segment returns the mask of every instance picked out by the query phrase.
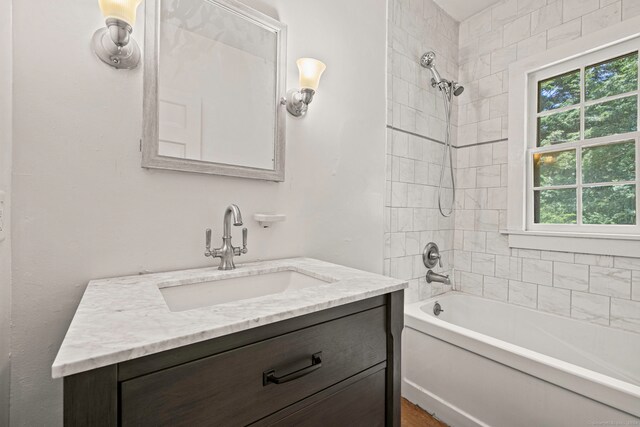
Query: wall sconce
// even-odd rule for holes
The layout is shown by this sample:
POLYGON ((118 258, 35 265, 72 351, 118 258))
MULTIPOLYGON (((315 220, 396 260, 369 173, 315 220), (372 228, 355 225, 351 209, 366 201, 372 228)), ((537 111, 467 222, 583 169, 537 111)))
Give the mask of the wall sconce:
POLYGON ((106 28, 101 28, 94 33, 91 44, 94 51, 100 60, 111 66, 118 69, 133 69, 137 67, 140 61, 141 56, 139 47, 135 41, 130 37, 136 20, 136 9, 143 0, 99 0, 99 4, 103 15, 106 19, 106 28))
POLYGON ((326 69, 326 65, 320 61, 312 58, 299 58, 297 62, 299 73, 300 89, 294 90, 290 90, 287 94, 286 103, 287 111, 292 115, 296 117, 304 116, 307 112, 308 106, 312 101, 315 93, 319 85, 320 78, 326 69))

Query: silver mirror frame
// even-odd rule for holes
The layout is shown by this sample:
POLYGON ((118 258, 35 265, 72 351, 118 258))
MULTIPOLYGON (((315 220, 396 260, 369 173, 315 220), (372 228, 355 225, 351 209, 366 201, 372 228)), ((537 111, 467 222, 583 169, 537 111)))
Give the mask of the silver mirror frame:
POLYGON ((276 105, 276 122, 274 140, 274 169, 270 170, 196 160, 175 158, 159 155, 159 97, 158 90, 160 15, 161 0, 146 0, 145 5, 144 70, 143 117, 142 168, 170 170, 283 182, 285 177, 286 107, 280 103, 286 92, 286 51, 287 29, 286 25, 245 5, 234 0, 200 0, 225 9, 245 17, 273 31, 277 38, 277 55, 276 96, 273 101, 276 105))

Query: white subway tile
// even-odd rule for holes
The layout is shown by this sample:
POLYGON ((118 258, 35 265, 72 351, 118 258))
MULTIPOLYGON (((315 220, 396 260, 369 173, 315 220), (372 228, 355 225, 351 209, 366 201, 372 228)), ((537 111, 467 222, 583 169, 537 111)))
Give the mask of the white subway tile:
POLYGON ((398 279, 405 280, 409 280, 413 278, 413 257, 400 257, 398 258, 391 258, 390 263, 390 276, 398 279))
MULTIPOLYGON (((463 149, 470 152, 469 165, 471 167, 485 166, 489 166, 493 164, 493 149, 492 144, 485 144, 463 149)), ((488 106, 488 99, 485 108, 488 106)))
POLYGON ((595 295, 587 293, 572 291, 572 298, 571 317, 576 319, 588 321, 604 325, 609 325, 609 314, 610 298, 605 296, 595 295))
POLYGON ((582 19, 582 34, 584 35, 592 33, 616 24, 617 23, 621 22, 621 5, 620 1, 583 16, 582 19))
POLYGON ((614 257, 614 266, 617 268, 629 269, 634 270, 640 270, 640 258, 618 257, 614 257))
POLYGON ((599 8, 599 0, 563 0, 563 22, 567 22, 596 10, 599 8))
POLYGON ((508 280, 489 276, 484 276, 484 297, 495 300, 504 301, 508 301, 508 280))
POLYGON ((517 4, 518 0, 508 0, 501 2, 492 7, 492 28, 498 28, 505 25, 505 24, 514 20, 518 17, 518 6, 517 4))
POLYGON ((504 26, 503 41, 503 45, 506 46, 516 43, 527 38, 531 35, 530 32, 530 28, 531 14, 526 15, 521 17, 512 22, 508 23, 504 26))
POLYGON ((483 188, 477 188, 475 189, 465 189, 463 194, 464 198, 464 209, 486 209, 488 206, 488 196, 487 189, 483 188))
POLYGON ((575 253, 575 263, 582 264, 601 267, 614 267, 614 258, 611 256, 601 255, 581 254, 575 253))
POLYGON ((522 276, 521 270, 522 260, 516 257, 508 256, 496 255, 496 277, 508 279, 513 280, 521 280, 522 276))
POLYGON ((571 291, 567 290, 554 288, 552 287, 540 286, 538 289, 538 308, 539 310, 565 316, 570 316, 571 306, 571 291))
POLYGON ((592 293, 599 294, 621 298, 625 298, 629 299, 631 296, 631 271, 622 269, 615 269, 600 267, 590 267, 590 292, 592 293))
POLYGON ((545 0, 518 0, 518 15, 528 14, 544 6, 548 2, 545 0))
POLYGON ((582 20, 579 18, 572 20, 561 25, 548 30, 547 33, 547 48, 549 49, 563 44, 567 42, 581 37, 582 31, 582 20))
POLYGON ((488 276, 493 276, 495 273, 495 255, 483 253, 474 252, 472 255, 472 272, 488 276))
POLYGON ((471 294, 482 296, 483 292, 483 276, 479 274, 470 273, 466 272, 460 272, 460 289, 464 292, 471 294))
POLYGON ((471 272, 472 268, 472 252, 470 252, 459 250, 454 250, 454 264, 456 269, 462 271, 471 272))
POLYGON ((551 286, 553 283, 553 262, 533 259, 522 259, 522 267, 523 281, 547 286, 551 286))
POLYGON ((515 304, 531 308, 537 308, 537 298, 538 286, 534 284, 511 280, 509 282, 509 292, 508 301, 515 304))
POLYGON ((500 165, 491 165, 493 166, 477 167, 477 187, 481 188, 492 187, 500 187, 501 179, 501 169, 500 165))
POLYGON ((633 271, 632 274, 632 299, 635 300, 640 301, 640 272, 638 271, 633 271))
POLYGON ((489 253, 499 255, 511 255, 511 249, 508 243, 508 236, 501 234, 498 232, 487 232, 487 243, 486 252, 489 253))
POLYGON ((474 231, 464 231, 464 251, 481 252, 485 252, 486 246, 486 233, 482 232, 474 231))
POLYGON ((584 265, 560 262, 554 262, 554 273, 553 286, 556 287, 581 291, 588 291, 589 287, 589 266, 584 265))
POLYGON ((502 118, 499 117, 479 122, 478 125, 478 141, 483 142, 496 141, 502 139, 502 118))
POLYGON ((541 251, 541 259, 546 260, 562 262, 569 263, 574 263, 575 258, 574 253, 561 252, 547 251, 541 251))
POLYGON ((519 60, 541 52, 545 51, 547 47, 547 32, 542 32, 517 43, 517 59, 519 60))
POLYGON ((531 34, 533 35, 541 33, 551 28, 562 24, 562 1, 555 1, 533 12, 531 18, 531 34))
POLYGON ((492 231, 497 232, 499 228, 499 212, 495 210, 475 210, 475 221, 474 226, 475 230, 480 231, 492 231))
POLYGON ((515 62, 517 58, 517 44, 513 44, 496 50, 491 53, 491 73, 496 73, 507 69, 511 63, 515 62))
POLYGON ((640 302, 612 298, 611 303, 610 324, 611 326, 635 332, 640 333, 640 302))

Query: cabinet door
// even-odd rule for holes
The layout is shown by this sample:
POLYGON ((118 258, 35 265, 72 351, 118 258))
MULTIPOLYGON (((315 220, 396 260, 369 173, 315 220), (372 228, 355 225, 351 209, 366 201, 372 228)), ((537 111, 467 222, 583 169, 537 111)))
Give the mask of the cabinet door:
POLYGON ((274 427, 323 427, 330 426, 369 427, 384 426, 385 422, 385 371, 381 370, 341 390, 314 404, 300 410, 280 420, 267 424, 274 427))
POLYGON ((386 360, 387 343, 385 306, 373 309, 327 322, 213 356, 126 381, 121 383, 121 418, 123 426, 144 425, 198 426, 202 425, 225 426, 246 425, 271 414, 386 360))

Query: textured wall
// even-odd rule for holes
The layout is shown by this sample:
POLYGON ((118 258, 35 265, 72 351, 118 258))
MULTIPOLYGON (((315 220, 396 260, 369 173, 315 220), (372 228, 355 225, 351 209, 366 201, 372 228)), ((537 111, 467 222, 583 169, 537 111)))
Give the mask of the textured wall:
MULTIPOLYGON (((306 119, 287 121, 287 181, 282 184, 184 173, 142 170, 138 146, 142 125, 142 70, 116 71, 99 62, 88 47, 92 33, 103 24, 97 2, 24 0, 14 4, 15 63, 14 96, 14 228, 13 303, 12 426, 61 425, 62 382, 50 379, 50 366, 89 279, 211 265, 211 260, 203 258, 204 228, 213 227, 216 238, 221 236, 223 208, 232 201, 241 207, 249 232, 249 253, 242 261, 304 255, 382 273, 385 128, 385 0, 255 1, 250 3, 289 24, 288 57, 289 87, 297 86, 296 58, 309 55, 323 59, 329 66, 306 119), (267 211, 287 214, 287 221, 265 231, 252 220, 252 213, 267 211)), ((143 10, 133 36, 141 43, 143 10)))
MULTIPOLYGON (((431 73, 419 65, 420 56, 431 49, 436 52, 438 69, 445 78, 455 79, 457 75, 458 37, 458 24, 431 0, 389 0, 389 7, 387 97, 387 194, 385 206, 385 273, 395 277, 410 280, 410 287, 406 293, 406 301, 411 302, 445 290, 444 286, 427 284, 425 280, 426 269, 422 262, 421 254, 425 244, 435 240, 442 252, 445 267, 434 270, 450 273, 452 268, 453 230, 453 217, 445 218, 439 214, 437 202, 437 189, 442 161, 445 126, 445 111, 440 93, 430 85, 431 73)), ((452 136, 455 141, 457 108, 453 105, 452 136)))
MULTIPOLYGON (((5 211, 5 227, 10 228, 9 213, 10 215, 11 163, 12 124, 11 119, 11 68, 12 61, 11 38, 11 0, 0 0, 0 191, 6 192, 5 211)), ((0 243, 0 427, 9 425, 10 367, 10 321, 11 299, 11 240, 9 234, 6 239, 0 243)))
POLYGON ((640 259, 531 250, 509 249, 506 236, 497 231, 506 228, 507 191, 508 65, 527 56, 562 44, 640 14, 640 2, 636 0, 609 1, 601 0, 560 0, 556 1, 534 0, 505 0, 467 19, 460 26, 459 72, 461 81, 467 86, 469 95, 460 98, 457 161, 457 182, 465 196, 458 200, 455 227, 455 263, 457 283, 464 291, 544 311, 619 328, 640 332, 640 259))

